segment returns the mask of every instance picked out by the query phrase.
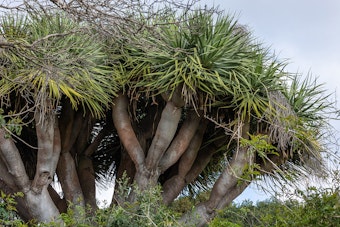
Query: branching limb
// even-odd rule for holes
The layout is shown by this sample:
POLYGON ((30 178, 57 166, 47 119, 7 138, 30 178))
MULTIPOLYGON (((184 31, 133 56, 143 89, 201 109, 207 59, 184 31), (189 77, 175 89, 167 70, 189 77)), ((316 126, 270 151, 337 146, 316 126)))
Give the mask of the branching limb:
POLYGON ((176 163, 189 146, 189 145, 193 143, 192 141, 200 122, 201 118, 201 117, 197 115, 196 111, 192 110, 188 114, 187 118, 181 127, 181 128, 169 147, 163 156, 159 164, 162 172, 166 170, 175 163, 176 163))
MULTIPOLYGON (((248 184, 242 181, 242 175, 246 172, 247 166, 252 164, 254 159, 253 155, 248 152, 248 147, 240 147, 240 144, 234 153, 228 166, 223 171, 218 179, 215 183, 211 192, 209 200, 205 202, 200 204, 192 213, 184 216, 181 220, 181 222, 188 224, 192 222, 192 219, 188 219, 193 215, 197 215, 198 217, 196 225, 199 226, 203 226, 209 221, 216 215, 216 209, 224 208, 221 206, 226 206, 230 201, 236 197, 245 189, 248 184), (221 201, 224 199, 229 201, 221 201)), ((249 134, 248 136, 250 125, 248 121, 242 125, 242 132, 240 133, 242 138, 247 139, 249 138, 249 134)))
POLYGON ((6 133, 4 129, 0 128, 0 156, 7 168, 7 171, 14 177, 14 181, 17 186, 20 190, 25 191, 29 190, 29 179, 26 173, 25 168, 18 150, 13 141, 12 138, 6 138, 6 133))
POLYGON ((158 164, 164 153, 169 146, 175 135, 181 115, 182 109, 175 106, 173 102, 168 101, 162 113, 161 118, 151 145, 148 152, 146 162, 146 166, 148 170, 155 170, 158 164))
POLYGON ((7 168, 7 166, 3 160, 2 159, 2 155, 0 155, 0 171, 1 175, 0 180, 2 183, 0 183, 4 186, 0 186, 0 190, 5 191, 3 192, 7 193, 11 193, 15 191, 18 191, 18 186, 17 186, 15 181, 14 180, 13 175, 11 175, 7 168), (6 191, 4 190, 5 188, 8 192, 5 192, 6 191))
POLYGON ((187 149, 180 159, 178 170, 179 175, 184 176, 186 176, 192 167, 195 160, 197 156, 199 150, 202 144, 203 140, 204 133, 205 133, 208 122, 207 120, 202 120, 200 126, 196 132, 195 136, 192 139, 187 149))
POLYGON ((216 210, 219 210, 224 208, 227 206, 237 197, 249 186, 250 182, 248 181, 242 181, 235 185, 231 188, 230 187, 229 193, 226 194, 220 201, 216 208, 216 210))
MULTIPOLYGON (((248 147, 238 147, 237 151, 234 153, 230 163, 223 171, 218 179, 215 183, 213 188, 211 192, 211 196, 207 202, 207 206, 208 212, 212 212, 216 209, 219 202, 227 193, 230 193, 231 188, 238 184, 238 183, 242 177, 247 166, 252 162, 251 158, 254 158, 248 152, 248 147)), ((250 127, 249 123, 244 123, 242 130, 242 138, 249 138, 248 132, 250 127)))
POLYGON ((65 213, 67 210, 67 204, 65 198, 61 198, 60 196, 54 188, 50 185, 49 185, 47 189, 48 189, 49 194, 54 203, 58 209, 60 213, 65 213))
POLYGON ((38 141, 38 151, 36 173, 34 179, 32 183, 32 190, 36 193, 40 193, 43 187, 47 187, 51 183, 59 157, 61 149, 59 128, 58 127, 58 120, 53 113, 49 114, 48 116, 42 117, 40 111, 36 111, 35 116, 36 126, 36 130, 38 141))
MULTIPOLYGON (((217 148, 215 146, 211 146, 207 149, 201 150, 198 154, 196 153, 197 158, 195 159, 195 163, 185 170, 183 167, 182 171, 165 182, 163 186, 163 192, 162 195, 164 204, 170 204, 178 196, 185 186, 194 181, 204 169, 211 159, 212 155, 213 155, 217 148)), ((185 165, 184 161, 180 161, 180 165, 185 165)), ((191 160, 186 164, 190 165, 191 160)))
MULTIPOLYGON (((199 150, 202 143, 203 136, 207 125, 207 121, 203 121, 203 125, 197 130, 188 147, 180 159, 178 167, 178 174, 174 176, 165 182, 163 186, 163 192, 162 194, 164 203, 167 204, 171 203, 179 194, 188 183, 185 178, 188 173, 192 167, 193 164, 196 159, 199 150)), ((201 167, 205 168, 206 164, 201 167)), ((194 176, 197 177, 199 173, 195 172, 198 174, 194 176)), ((209 159, 210 161, 210 156, 209 159)))
POLYGON ((112 110, 113 122, 122 143, 124 147, 137 167, 138 168, 144 164, 145 156, 142 148, 139 142, 133 129, 129 118, 128 109, 128 100, 126 96, 121 94, 115 98, 114 103, 112 110))
POLYGON ((95 138, 93 142, 88 146, 84 152, 84 154, 86 157, 90 157, 97 149, 103 139, 107 134, 107 130, 104 129, 99 132, 99 133, 95 138))
POLYGON ((74 160, 69 151, 65 153, 61 153, 58 164, 57 169, 57 174, 61 183, 61 184, 64 194, 66 200, 71 202, 75 205, 84 206, 84 197, 79 180, 74 160))
POLYGON ((83 128, 82 129, 83 124, 87 124, 87 114, 85 118, 83 116, 83 112, 81 111, 76 111, 72 108, 70 103, 68 103, 62 108, 64 108, 62 112, 61 120, 60 120, 62 132, 62 152, 70 152, 83 128))

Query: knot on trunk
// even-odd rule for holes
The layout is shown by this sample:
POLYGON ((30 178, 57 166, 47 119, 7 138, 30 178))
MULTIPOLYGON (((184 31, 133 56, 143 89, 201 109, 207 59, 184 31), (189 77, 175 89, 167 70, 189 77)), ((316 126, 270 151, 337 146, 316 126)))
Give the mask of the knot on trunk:
POLYGON ((37 194, 40 194, 44 186, 46 186, 50 184, 52 180, 52 178, 49 171, 44 171, 34 178, 31 188, 32 191, 37 194))

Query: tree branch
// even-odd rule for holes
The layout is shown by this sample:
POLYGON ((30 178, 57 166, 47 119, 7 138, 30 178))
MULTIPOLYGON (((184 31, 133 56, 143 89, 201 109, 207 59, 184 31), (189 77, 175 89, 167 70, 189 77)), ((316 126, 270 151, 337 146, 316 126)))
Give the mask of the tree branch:
POLYGON ((49 185, 47 189, 48 189, 49 194, 54 203, 58 209, 60 213, 64 213, 67 212, 67 205, 66 200, 65 198, 61 198, 60 196, 54 188, 50 185, 49 185))
POLYGON ((181 127, 181 128, 169 147, 161 159, 159 166, 160 165, 161 172, 163 172, 169 168, 171 166, 178 161, 178 160, 187 149, 191 143, 198 127, 201 119, 201 117, 197 115, 196 111, 191 111, 188 114, 187 118, 181 127))
POLYGON ((104 130, 103 128, 95 138, 93 142, 88 146, 84 152, 83 152, 85 156, 90 157, 97 149, 103 139, 106 136, 107 132, 107 131, 104 127, 104 130))
POLYGON ((168 101, 162 113, 160 121, 157 127, 157 129, 151 145, 148 152, 146 160, 146 166, 148 170, 156 169, 159 162, 164 153, 169 146, 175 135, 181 115, 182 109, 175 106, 173 102, 168 101))
POLYGON ((74 160, 69 151, 65 153, 61 153, 58 164, 57 169, 57 174, 61 184, 64 194, 66 200, 71 202, 75 205, 83 206, 85 205, 84 201, 84 197, 79 180, 77 173, 77 171, 74 160))
POLYGON ((132 127, 129 117, 128 110, 127 111, 128 105, 128 101, 126 95, 121 94, 115 98, 113 107, 112 108, 112 112, 113 122, 122 143, 124 147, 128 153, 135 164, 137 169, 138 168, 145 164, 144 163, 145 158, 143 150, 140 144, 132 127))
MULTIPOLYGON (((191 163, 186 163, 191 167, 189 167, 184 171, 182 171, 165 182, 163 186, 163 191, 162 195, 164 204, 169 204, 178 196, 185 186, 194 181, 198 176, 204 169, 211 159, 212 156, 216 150, 216 146, 211 146, 207 149, 202 149, 197 156, 197 150, 196 153, 197 158, 193 157, 194 161, 190 160, 187 161, 195 164, 190 166, 190 164, 191 163)), ((181 157, 180 164, 185 165, 186 160, 181 161, 182 159, 181 157)), ((197 145, 199 143, 193 142, 197 145)))
POLYGON ((95 172, 93 166, 92 160, 87 156, 82 156, 79 158, 78 171, 78 176, 84 197, 85 202, 86 204, 91 206, 93 212, 97 209, 96 200, 95 195, 96 197, 95 176, 95 172))
MULTIPOLYGON (((234 153, 229 165, 223 171, 218 179, 215 183, 211 192, 208 201, 202 203, 195 208, 195 210, 183 216, 181 220, 182 223, 190 224, 193 220, 189 218, 193 215, 198 217, 197 221, 196 226, 203 226, 209 221, 216 215, 216 209, 219 209, 231 202, 230 198, 231 199, 235 198, 238 195, 245 189, 248 184, 241 180, 245 170, 248 165, 252 164, 254 158, 253 155, 248 153, 248 147, 241 147, 238 145, 237 149, 234 153), (225 199, 228 201, 221 201, 225 199), (239 188, 239 183, 241 185, 239 188)), ((250 124, 251 123, 247 122, 242 125, 242 131, 240 132, 241 138, 249 139, 249 132, 250 124)))
POLYGON ((39 110, 35 112, 36 131, 38 142, 38 148, 37 163, 36 172, 31 188, 35 193, 39 194, 42 190, 43 187, 47 187, 51 182, 56 169, 57 164, 59 157, 61 149, 59 128, 58 127, 58 120, 53 112, 44 117, 41 116, 42 113, 39 110))
POLYGON ((51 161, 51 174, 52 172, 53 176, 56 171, 57 166, 61 151, 61 139, 59 125, 59 121, 57 117, 55 120, 54 126, 54 130, 53 147, 53 153, 51 161))
POLYGON ((182 176, 186 176, 186 175, 190 170, 192 167, 193 163, 194 163, 203 140, 203 138, 208 122, 207 120, 203 120, 199 129, 197 130, 195 135, 191 141, 189 146, 187 150, 185 152, 180 159, 178 170, 178 174, 182 176))
POLYGON ((194 181, 205 168, 207 166, 217 149, 217 147, 213 145, 210 145, 209 147, 205 149, 201 149, 198 153, 196 158, 190 170, 185 177, 185 182, 188 184, 194 181))
POLYGON ((13 141, 12 138, 6 138, 6 133, 4 129, 0 128, 0 152, 1 158, 5 164, 7 168, 7 171, 14 177, 14 181, 20 190, 24 191, 24 192, 29 190, 29 179, 26 173, 25 168, 18 150, 13 141))
MULTIPOLYGON (((87 118, 84 119, 82 111, 77 111, 73 110, 70 104, 66 104, 62 114, 61 121, 63 130, 62 147, 62 152, 70 152, 76 141, 81 131, 83 131, 83 124, 87 124, 87 118)), ((87 141, 86 139, 85 144, 87 141)), ((85 146, 83 147, 86 147, 86 143, 85 146)))
MULTIPOLYGON (((15 182, 13 178, 13 175, 10 174, 7 168, 5 162, 1 159, 2 155, 0 155, 0 171, 1 175, 0 177, 0 181, 4 183, 1 183, 5 185, 4 188, 6 188, 10 189, 11 192, 18 191, 18 187, 15 182)), ((0 186, 0 190, 1 190, 5 191, 3 190, 0 186)))
POLYGON ((248 181, 243 181, 238 184, 234 185, 229 191, 220 201, 216 208, 216 210, 219 210, 224 208, 227 206, 237 197, 249 186, 250 182, 248 181))
MULTIPOLYGON (((215 183, 213 188, 209 199, 207 202, 207 208, 208 212, 213 211, 217 206, 220 200, 228 193, 230 193, 230 189, 236 185, 241 178, 244 172, 246 166, 250 164, 252 156, 248 154, 248 147, 238 147, 237 151, 234 152, 233 156, 229 165, 223 171, 218 179, 215 183)), ((245 122, 242 127, 242 138, 249 139, 248 131, 249 133, 250 124, 245 122)))

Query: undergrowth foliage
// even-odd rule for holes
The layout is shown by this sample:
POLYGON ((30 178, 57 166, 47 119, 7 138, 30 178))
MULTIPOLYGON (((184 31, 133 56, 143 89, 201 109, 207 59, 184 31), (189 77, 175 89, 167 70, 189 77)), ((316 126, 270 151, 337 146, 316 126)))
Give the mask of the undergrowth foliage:
MULTIPOLYGON (((123 204, 113 205, 105 209, 98 209, 95 213, 95 215, 86 215, 92 213, 89 207, 84 210, 82 207, 70 207, 67 213, 60 215, 66 226, 80 226, 84 227, 101 226, 120 226, 124 227, 159 226, 180 226, 176 221, 176 217, 172 211, 161 203, 161 195, 160 186, 146 191, 141 192, 135 186, 134 190, 137 200, 132 203, 126 202, 123 204), (75 212, 80 212, 84 218, 80 219, 75 216, 75 212)), ((59 226, 59 223, 47 223, 39 226, 59 226)), ((132 189, 125 188, 127 189, 123 191, 127 191, 132 189)))
POLYGON ((116 226, 124 227, 159 226, 181 226, 177 221, 178 217, 174 211, 167 207, 162 202, 161 191, 161 187, 157 186, 151 189, 142 191, 136 186, 131 187, 127 183, 128 181, 126 177, 118 182, 120 190, 117 196, 121 198, 128 198, 129 193, 133 192, 136 197, 136 201, 131 203, 129 202, 125 202, 121 204, 116 204, 104 209, 97 209, 94 214, 89 206, 84 209, 83 207, 70 204, 67 212, 60 215, 59 219, 54 222, 44 223, 38 223, 33 221, 29 223, 25 223, 19 219, 17 217, 15 213, 15 197, 23 195, 19 193, 14 195, 7 195, 1 191, 0 216, 0 224, 11 226, 28 226, 59 227, 62 222, 67 226, 71 227, 76 226, 86 227, 101 226, 113 227, 116 226))
MULTIPOLYGON (((234 204, 227 208, 220 211, 218 216, 208 225, 212 227, 231 227, 252 226, 256 227, 265 226, 279 226, 284 227, 313 226, 328 227, 340 225, 340 196, 339 189, 318 189, 314 187, 310 187, 305 191, 296 191, 296 195, 303 200, 292 199, 282 202, 274 198, 255 203, 246 200, 239 204, 234 204)), ((127 187, 122 190, 120 196, 126 197, 133 190, 137 198, 136 202, 131 203, 127 202, 123 204, 116 204, 104 209, 98 209, 94 216, 90 207, 84 208, 77 206, 71 205, 67 212, 61 215, 60 219, 64 222, 65 226, 78 226, 83 227, 102 226, 113 227, 118 226, 122 227, 165 226, 182 226, 176 220, 181 214, 195 207, 207 194, 203 193, 196 198, 183 197, 176 200, 170 208, 165 206, 161 202, 161 191, 159 186, 152 189, 142 192, 136 187, 127 187)), ((19 226, 24 227, 28 226, 59 227, 61 222, 58 220, 48 223, 25 223, 19 219, 15 213, 15 198, 22 198, 22 193, 7 195, 1 191, 0 208, 0 226, 19 226)), ((123 186, 125 181, 120 181, 123 186)))
POLYGON ((0 191, 0 226, 25 226, 21 221, 16 214, 16 206, 15 208, 16 203, 15 198, 22 197, 24 193, 19 192, 14 194, 7 194, 2 191, 0 191))
POLYGON ((274 198, 264 201, 254 203, 246 200, 240 204, 235 204, 221 211, 217 217, 210 223, 210 226, 215 227, 222 227, 220 226, 233 227, 249 226, 256 227, 268 226, 291 227, 309 226, 312 227, 327 227, 340 226, 340 190, 318 189, 314 187, 310 187, 305 191, 297 191, 295 194, 303 200, 292 199, 282 202, 274 198))

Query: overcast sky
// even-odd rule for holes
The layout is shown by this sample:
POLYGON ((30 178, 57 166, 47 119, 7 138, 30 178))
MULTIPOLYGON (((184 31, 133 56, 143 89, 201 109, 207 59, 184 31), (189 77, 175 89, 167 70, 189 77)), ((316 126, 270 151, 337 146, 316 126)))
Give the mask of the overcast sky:
POLYGON ((201 2, 210 5, 216 4, 227 13, 235 14, 238 21, 242 24, 248 25, 256 38, 267 46, 276 51, 280 58, 284 59, 289 58, 291 63, 288 69, 293 72, 299 72, 307 74, 310 69, 312 74, 319 77, 320 81, 326 83, 331 92, 340 87, 340 0, 284 0, 280 1, 270 0, 205 0, 201 2))
MULTIPOLYGON (((209 6, 217 5, 227 13, 234 14, 240 23, 248 26, 256 38, 266 46, 270 46, 281 59, 289 59, 290 65, 286 68, 291 72, 297 72, 307 75, 310 71, 314 77, 318 77, 318 81, 325 84, 325 88, 331 93, 335 93, 334 97, 338 100, 337 107, 340 108, 340 25, 340 0, 334 0, 261 0, 201 0, 202 4, 206 4, 209 6)), ((247 189, 236 201, 241 201, 244 199, 250 199, 254 201, 269 197, 263 193, 247 189)), ((340 131, 340 122, 331 122, 337 130, 340 131)))

